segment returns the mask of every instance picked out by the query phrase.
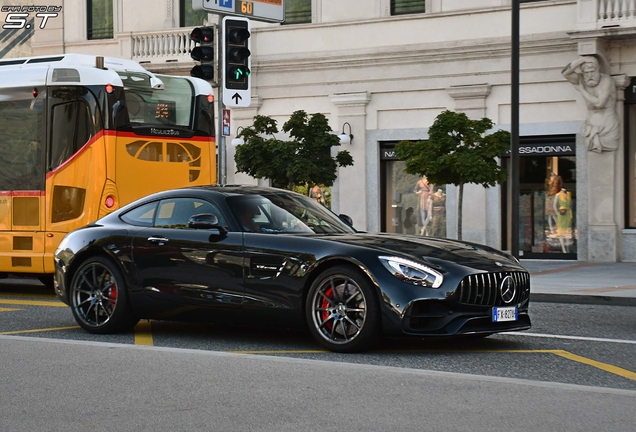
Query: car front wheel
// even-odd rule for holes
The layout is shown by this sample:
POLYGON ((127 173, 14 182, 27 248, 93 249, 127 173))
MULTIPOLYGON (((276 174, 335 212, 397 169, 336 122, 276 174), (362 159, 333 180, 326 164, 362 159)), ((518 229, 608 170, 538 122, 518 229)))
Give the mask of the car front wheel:
POLYGON ((70 289, 70 303, 73 315, 80 326, 89 332, 102 334, 122 332, 130 329, 139 321, 132 316, 127 298, 127 294, 123 277, 120 271, 112 261, 103 257, 92 257, 82 263, 73 277, 70 289))
POLYGON ((313 337, 321 344, 331 351, 342 352, 355 352, 367 349, 376 339, 380 326, 377 300, 369 281, 359 270, 348 266, 336 266, 322 272, 312 285, 307 297, 306 310, 308 326, 313 337))

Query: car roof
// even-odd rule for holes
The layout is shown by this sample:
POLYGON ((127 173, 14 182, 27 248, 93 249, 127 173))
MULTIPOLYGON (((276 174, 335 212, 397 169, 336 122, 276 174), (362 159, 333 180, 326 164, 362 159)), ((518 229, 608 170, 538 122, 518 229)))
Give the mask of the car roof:
POLYGON ((231 185, 214 185, 196 186, 180 189, 183 190, 195 190, 202 189, 220 193, 227 196, 234 195, 257 194, 270 194, 274 193, 299 194, 297 192, 276 188, 256 185, 238 185, 235 184, 231 185))

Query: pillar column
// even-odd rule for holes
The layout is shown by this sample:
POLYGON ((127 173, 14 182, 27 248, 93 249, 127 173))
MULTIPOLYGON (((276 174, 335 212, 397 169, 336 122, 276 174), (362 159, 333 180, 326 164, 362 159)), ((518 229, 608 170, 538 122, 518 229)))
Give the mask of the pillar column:
MULTIPOLYGON (((337 134, 341 133, 345 122, 351 126, 351 133, 354 137, 349 144, 331 149, 334 154, 341 150, 348 150, 353 157, 354 166, 338 168, 338 176, 332 189, 332 211, 349 215, 353 220, 355 227, 360 230, 367 230, 367 192, 368 188, 366 166, 367 151, 366 134, 366 107, 370 100, 370 94, 366 92, 357 92, 355 93, 339 93, 331 96, 331 101, 338 109, 335 119, 337 134)), ((349 133, 348 126, 344 133, 349 133)))

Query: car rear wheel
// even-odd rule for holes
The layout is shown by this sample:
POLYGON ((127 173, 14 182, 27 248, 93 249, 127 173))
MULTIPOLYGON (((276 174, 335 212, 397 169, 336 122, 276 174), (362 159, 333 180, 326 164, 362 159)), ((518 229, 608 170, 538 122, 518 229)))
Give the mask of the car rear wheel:
POLYGON ((369 281, 359 270, 348 266, 335 266, 321 273, 312 285, 307 297, 306 310, 306 317, 311 334, 317 341, 331 351, 342 352, 355 352, 364 350, 370 347, 376 340, 380 326, 379 320, 378 303, 369 281))
POLYGON ((92 257, 82 263, 73 277, 70 290, 70 303, 73 315, 80 326, 89 332, 102 334, 119 332, 131 329, 138 321, 132 315, 127 298, 127 294, 123 277, 120 271, 112 261, 103 257, 92 257))

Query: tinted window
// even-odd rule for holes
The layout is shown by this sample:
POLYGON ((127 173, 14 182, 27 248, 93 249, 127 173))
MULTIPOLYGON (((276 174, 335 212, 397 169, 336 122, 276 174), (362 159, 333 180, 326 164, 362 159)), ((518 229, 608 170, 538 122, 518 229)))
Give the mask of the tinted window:
POLYGON ((51 150, 49 164, 49 169, 54 169, 66 161, 90 139, 94 132, 93 124, 90 114, 88 105, 80 101, 76 101, 55 106, 52 111, 52 131, 51 150))
POLYGON ((227 203, 244 231, 250 232, 273 233, 312 233, 321 234, 350 233, 355 231, 343 222, 333 213, 310 198, 295 194, 277 193, 262 195, 246 195, 227 198, 227 203))
POLYGON ((391 0, 391 15, 407 14, 418 13, 424 13, 426 8, 425 5, 426 4, 425 0, 391 0))
POLYGON ((41 93, 36 99, 32 95, 33 87, 27 88, 3 89, 0 98, 0 132, 1 136, 0 155, 0 190, 6 191, 13 190, 44 190, 44 118, 43 109, 44 89, 40 89, 41 93))
POLYGON ((87 21, 87 37, 89 40, 96 39, 106 39, 113 38, 113 0, 88 0, 87 3, 88 12, 87 21))
POLYGON ((216 206, 207 201, 194 198, 174 198, 176 199, 161 200, 154 225, 155 227, 185 229, 189 229, 188 222, 192 216, 200 214, 213 214, 218 218, 220 226, 226 227, 225 220, 216 206))
POLYGON ((153 226, 154 218, 158 202, 153 202, 141 206, 127 212, 121 216, 122 220, 132 225, 141 226, 153 226))
POLYGON ((284 4, 285 14, 285 19, 284 24, 311 23, 312 16, 311 13, 311 0, 285 0, 284 4))

